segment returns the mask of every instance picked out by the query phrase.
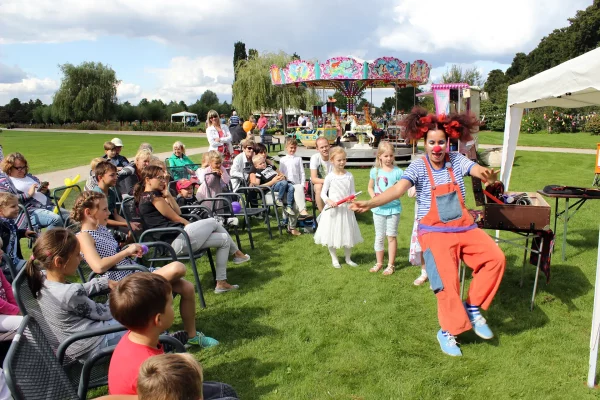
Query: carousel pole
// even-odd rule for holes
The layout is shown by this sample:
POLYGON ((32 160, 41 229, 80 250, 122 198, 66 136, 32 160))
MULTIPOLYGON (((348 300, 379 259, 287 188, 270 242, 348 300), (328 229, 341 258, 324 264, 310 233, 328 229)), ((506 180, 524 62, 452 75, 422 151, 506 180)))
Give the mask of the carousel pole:
POLYGON ((282 110, 283 128, 283 132, 284 136, 287 136, 287 120, 286 111, 285 92, 285 88, 281 88, 283 89, 283 106, 282 110))

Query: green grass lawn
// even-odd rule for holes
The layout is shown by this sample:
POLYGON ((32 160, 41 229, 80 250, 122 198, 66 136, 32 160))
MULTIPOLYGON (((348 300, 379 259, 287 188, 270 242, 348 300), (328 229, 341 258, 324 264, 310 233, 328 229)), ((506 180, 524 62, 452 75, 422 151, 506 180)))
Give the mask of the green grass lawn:
MULTIPOLYGON (((529 305, 535 268, 526 264, 524 288, 520 286, 522 251, 502 245, 507 258, 507 270, 491 310, 483 313, 497 336, 491 341, 483 341, 470 332, 459 337, 464 356, 455 359, 441 354, 435 335, 438 329, 435 298, 427 286, 414 287, 412 283, 420 269, 409 265, 407 258, 414 211, 414 200, 404 197, 398 242, 397 272, 389 277, 367 272, 374 262, 372 217, 370 213, 357 216, 364 241, 353 250, 353 259, 361 265, 357 269, 345 266, 340 270, 332 269, 327 249, 314 244, 312 235, 306 234, 298 238, 276 233, 271 241, 261 223, 252 224, 257 249, 251 251, 246 234, 242 235, 243 250, 252 256, 250 263, 228 266, 228 281, 242 286, 239 291, 216 296, 210 289, 214 286, 206 259, 199 263, 208 308, 197 312, 198 329, 220 341, 220 346, 192 353, 204 365, 204 379, 226 382, 234 386, 242 399, 513 399, 597 399, 598 393, 585 387, 598 237, 600 202, 589 201, 572 219, 568 236, 567 262, 560 261, 562 230, 557 239, 550 284, 541 275, 535 310, 529 312, 529 305)), ((510 189, 518 191, 535 191, 549 184, 589 185, 593 177, 594 155, 555 154, 517 151, 510 189)), ((352 169, 358 190, 367 191, 368 169, 352 169)), ((469 188, 468 207, 475 205, 469 188)), ((182 328, 177 314, 174 329, 182 328)))
MULTIPOLYGON (((575 133, 569 133, 551 134, 544 132, 534 134, 520 133, 517 145, 522 146, 548 147, 567 148, 596 149, 597 143, 600 143, 600 136, 595 136, 585 132, 575 133)), ((502 146, 503 142, 504 132, 483 131, 479 133, 479 143, 484 144, 490 144, 502 146)))
MULTIPOLYGON (((231 383, 245 399, 373 399, 554 398, 595 398, 598 394, 585 387, 596 259, 600 202, 589 202, 574 218, 569 229, 567 262, 559 261, 562 235, 558 236, 550 284, 540 281, 536 307, 532 313, 528 310, 534 275, 534 266, 526 265, 525 286, 520 288, 522 251, 503 245, 509 266, 491 311, 485 313, 497 337, 487 343, 471 333, 460 336, 464 357, 457 359, 443 355, 434 336, 438 329, 435 298, 427 287, 415 287, 411 284, 420 271, 408 264, 407 257, 414 210, 412 199, 403 198, 396 274, 390 277, 371 274, 367 270, 374 264, 372 219, 370 214, 360 215, 358 219, 365 242, 353 249, 353 257, 361 267, 332 269, 327 249, 314 244, 312 235, 275 237, 271 241, 258 223, 254 224, 256 250, 250 250, 245 234, 242 241, 253 260, 249 263, 229 268, 228 281, 242 285, 239 292, 220 295, 211 293, 212 280, 207 263, 201 265, 208 308, 198 312, 199 329, 221 341, 220 347, 194 352, 205 368, 205 378, 231 383)), ((512 190, 534 191, 548 184, 589 185, 593 174, 594 156, 517 152, 512 190)), ((352 169, 358 189, 367 190, 368 169, 352 169)), ((475 205, 469 193, 469 206, 475 205)))
POLYGON ((62 132, 28 132, 9 130, 3 130, 1 142, 5 155, 14 152, 21 152, 26 158, 29 164, 31 173, 38 174, 59 169, 65 169, 87 164, 95 157, 104 156, 103 143, 115 137, 120 137, 124 144, 123 154, 129 158, 135 155, 140 144, 144 142, 152 143, 155 153, 170 151, 174 142, 180 139, 188 148, 203 147, 208 145, 207 139, 202 138, 159 136, 149 136, 119 135, 119 131, 112 134, 93 134, 62 132))

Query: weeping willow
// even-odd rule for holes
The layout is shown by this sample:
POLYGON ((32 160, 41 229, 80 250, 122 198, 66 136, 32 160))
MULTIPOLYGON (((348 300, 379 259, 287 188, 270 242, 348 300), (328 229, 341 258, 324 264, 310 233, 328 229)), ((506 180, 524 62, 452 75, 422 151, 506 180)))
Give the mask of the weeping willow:
POLYGON ((292 56, 282 52, 277 53, 266 53, 239 62, 236 79, 233 85, 233 105, 240 115, 246 118, 254 112, 261 111, 267 112, 282 109, 285 99, 285 107, 307 109, 318 102, 319 98, 314 89, 286 87, 288 88, 277 87, 271 84, 270 71, 271 64, 283 67, 292 60, 292 56))

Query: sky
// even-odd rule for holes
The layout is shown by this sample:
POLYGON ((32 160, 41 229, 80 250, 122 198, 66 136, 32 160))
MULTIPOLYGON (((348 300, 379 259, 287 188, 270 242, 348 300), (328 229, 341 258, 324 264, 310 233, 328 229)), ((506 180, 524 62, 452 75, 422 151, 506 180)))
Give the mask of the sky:
MULTIPOLYGON (((49 104, 63 77, 58 66, 65 63, 77 64, 87 61, 101 62, 112 67, 121 81, 117 91, 119 101, 136 103, 143 98, 195 102, 205 90, 213 90, 221 100, 231 101, 233 43, 241 41, 260 52, 295 52, 303 58, 322 61, 333 56, 353 56, 367 61, 386 55, 396 57, 403 61, 426 60, 432 67, 430 82, 439 82, 443 73, 454 63, 466 68, 477 67, 484 78, 493 69, 507 69, 517 51, 527 53, 536 47, 541 39, 555 29, 569 25, 567 19, 592 4, 594 0, 371 0, 367 2, 354 0, 218 0, 0 0, 0 105, 16 97, 23 101, 38 98, 49 104)), ((393 95, 392 89, 377 89, 372 92, 373 103, 379 106, 385 97, 393 95)))

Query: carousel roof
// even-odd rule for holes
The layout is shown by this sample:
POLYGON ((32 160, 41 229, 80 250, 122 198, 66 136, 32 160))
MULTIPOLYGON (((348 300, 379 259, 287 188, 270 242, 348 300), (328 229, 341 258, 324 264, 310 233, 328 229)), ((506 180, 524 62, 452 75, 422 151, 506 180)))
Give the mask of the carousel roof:
POLYGON ((370 62, 360 62, 353 58, 345 57, 335 57, 322 62, 316 62, 301 60, 294 60, 282 68, 275 65, 271 66, 270 73, 273 85, 282 86, 307 87, 338 90, 345 94, 354 96, 366 88, 373 87, 394 87, 419 86, 428 82, 431 66, 422 60, 417 60, 412 63, 402 61, 392 57, 382 57, 370 62))

